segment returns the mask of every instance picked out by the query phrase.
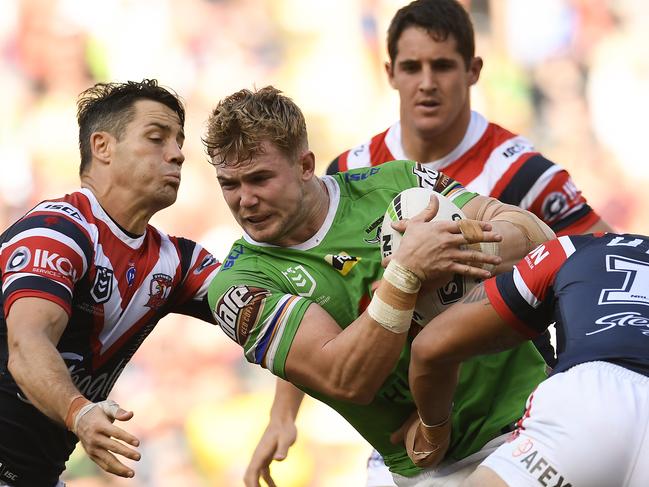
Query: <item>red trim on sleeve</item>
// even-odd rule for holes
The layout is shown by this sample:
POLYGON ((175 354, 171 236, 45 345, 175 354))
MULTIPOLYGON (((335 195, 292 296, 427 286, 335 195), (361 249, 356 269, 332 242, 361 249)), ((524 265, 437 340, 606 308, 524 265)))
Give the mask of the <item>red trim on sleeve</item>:
POLYGON ((4 304, 4 314, 6 318, 8 316, 12 305, 19 299, 29 297, 40 298, 57 304, 65 311, 69 318, 71 315, 71 303, 65 301, 53 295, 32 289, 26 289, 22 290, 19 290, 11 294, 6 300, 4 304))
POLYGON ((531 339, 539 335, 537 331, 530 327, 519 319, 511 310, 504 301, 497 287, 495 276, 485 282, 485 290, 492 306, 506 324, 525 337, 531 339))

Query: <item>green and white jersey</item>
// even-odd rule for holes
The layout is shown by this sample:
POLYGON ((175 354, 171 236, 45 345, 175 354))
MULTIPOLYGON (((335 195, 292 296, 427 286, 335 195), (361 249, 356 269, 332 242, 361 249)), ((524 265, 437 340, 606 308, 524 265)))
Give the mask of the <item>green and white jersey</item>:
MULTIPOLYGON (((412 187, 429 187, 449 198, 460 208, 475 196, 456 181, 443 174, 409 161, 396 161, 379 166, 351 171, 323 178, 330 200, 329 210, 321 229, 306 242, 290 247, 281 247, 253 241, 247 234, 235 243, 209 289, 209 302, 218 323, 228 336, 243 346, 248 361, 258 364, 285 380, 285 361, 306 309, 314 303, 324 308, 343 329, 357 318, 369 303, 371 285, 382 276, 379 229, 386 209, 393 198, 402 190, 412 187)), ((502 428, 519 418, 523 411, 526 397, 544 377, 544 362, 532 344, 526 344, 514 350, 473 360, 462 365, 460 381, 454 403, 452 438, 449 454, 452 459, 460 459, 479 450, 485 443, 499 434, 502 428)), ((305 392, 331 406, 350 422, 368 442, 381 453, 392 472, 411 477, 421 471, 409 460, 404 447, 391 444, 389 435, 399 428, 415 409, 408 385, 408 369, 411 341, 407 342, 395 367, 370 405, 358 405, 336 400, 305 388, 305 392)))

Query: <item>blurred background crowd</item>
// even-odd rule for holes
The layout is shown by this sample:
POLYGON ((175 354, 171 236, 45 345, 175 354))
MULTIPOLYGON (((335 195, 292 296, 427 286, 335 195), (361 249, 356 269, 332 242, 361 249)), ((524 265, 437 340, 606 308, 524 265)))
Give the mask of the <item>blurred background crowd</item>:
MULTIPOLYGON (((273 84, 295 100, 305 113, 310 139, 322 173, 333 156, 383 130, 398 118, 398 98, 388 85, 384 72, 385 34, 389 20, 405 0, 1 0, 0 9, 0 225, 3 229, 37 202, 78 188, 78 154, 75 103, 77 94, 97 81, 155 79, 179 93, 187 105, 185 163, 178 203, 156 216, 153 223, 171 234, 193 237, 222 259, 239 232, 224 203, 200 141, 209 112, 222 97, 238 89, 273 84)), ((649 165, 644 142, 649 106, 649 3, 642 0, 465 0, 477 30, 477 52, 485 61, 481 79, 473 91, 473 106, 491 120, 530 138, 545 155, 566 168, 597 212, 619 230, 649 233, 644 204, 649 205, 649 165)), ((250 455, 266 423, 275 383, 270 374, 244 362, 239 348, 217 329, 188 318, 172 316, 165 319, 137 353, 117 384, 113 397, 136 415, 127 428, 142 439, 142 460, 136 465, 136 479, 126 481, 104 475, 78 450, 71 459, 66 476, 69 487, 118 486, 238 486, 250 455)), ((369 446, 330 410, 307 399, 299 417, 299 439, 286 460, 272 470, 280 487, 362 486, 369 446)))

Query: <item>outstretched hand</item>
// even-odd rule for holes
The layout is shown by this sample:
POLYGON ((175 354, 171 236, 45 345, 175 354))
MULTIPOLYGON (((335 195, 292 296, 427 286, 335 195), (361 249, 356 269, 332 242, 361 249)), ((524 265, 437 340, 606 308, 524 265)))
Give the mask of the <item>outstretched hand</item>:
POLYGON ((273 461, 281 461, 285 459, 289 448, 295 443, 297 436, 297 429, 294 422, 271 422, 266 428, 252 456, 244 475, 244 483, 246 487, 261 487, 260 478, 264 479, 268 487, 277 487, 270 473, 270 466, 273 461))
POLYGON ((122 409, 118 404, 111 400, 107 400, 97 403, 89 403, 79 409, 74 418, 73 432, 76 434, 89 457, 105 471, 123 477, 131 478, 136 473, 129 467, 120 462, 114 454, 136 461, 140 460, 140 453, 126 445, 139 446, 139 440, 128 432, 113 424, 115 420, 122 421, 129 421, 133 416, 133 412, 122 409))

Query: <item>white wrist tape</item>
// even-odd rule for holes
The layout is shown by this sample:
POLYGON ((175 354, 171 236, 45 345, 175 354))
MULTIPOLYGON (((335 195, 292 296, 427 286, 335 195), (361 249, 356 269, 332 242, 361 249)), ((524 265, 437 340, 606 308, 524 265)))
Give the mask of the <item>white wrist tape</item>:
MULTIPOLYGON (((382 326, 389 331, 399 334, 407 331, 411 324, 414 307, 407 309, 397 308, 380 297, 378 290, 374 295, 367 309, 369 315, 382 326)), ((386 291, 394 293, 416 294, 421 286, 420 280, 414 273, 392 260, 388 265, 383 275, 383 279, 394 289, 386 291)), ((396 296, 395 302, 397 303, 404 298, 396 296)))
POLYGON ((103 401, 95 403, 90 403, 80 408, 74 419, 73 427, 73 431, 76 435, 78 424, 81 418, 91 410, 95 407, 99 406, 103 411, 111 420, 111 421, 115 419, 115 416, 120 407, 113 399, 108 399, 103 401))
POLYGON ((414 273, 394 260, 391 260, 385 270, 383 278, 395 287, 405 293, 412 294, 418 292, 421 286, 421 281, 414 273))
POLYGON ((375 293, 367 309, 368 314, 376 321, 387 330, 398 334, 406 332, 410 327, 413 313, 413 309, 407 310, 399 310, 386 303, 375 293))

